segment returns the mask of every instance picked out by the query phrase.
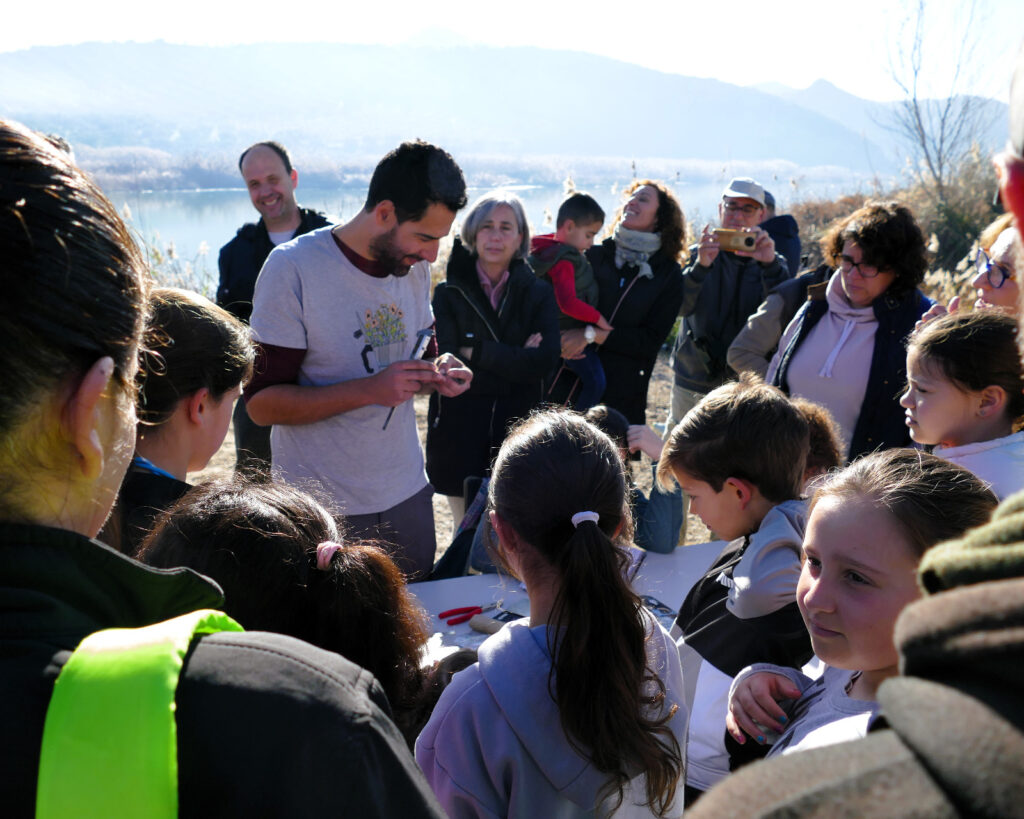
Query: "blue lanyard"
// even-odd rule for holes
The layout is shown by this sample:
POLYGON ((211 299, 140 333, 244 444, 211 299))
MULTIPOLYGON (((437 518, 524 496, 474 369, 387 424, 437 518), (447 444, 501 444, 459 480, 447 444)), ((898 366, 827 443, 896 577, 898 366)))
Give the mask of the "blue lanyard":
POLYGON ((150 472, 156 475, 162 476, 177 481, 177 477, 157 466, 143 456, 136 454, 132 460, 132 464, 137 467, 150 472))

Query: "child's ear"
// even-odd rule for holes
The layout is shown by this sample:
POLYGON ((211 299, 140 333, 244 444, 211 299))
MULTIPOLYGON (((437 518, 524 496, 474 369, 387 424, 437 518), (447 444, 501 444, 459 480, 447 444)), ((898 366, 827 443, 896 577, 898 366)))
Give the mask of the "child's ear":
POLYGON ((492 528, 496 534, 499 542, 502 548, 509 548, 510 551, 516 551, 518 546, 515 533, 506 521, 498 515, 496 511, 491 510, 489 513, 489 518, 492 528))
POLYGON ((104 357, 97 360, 84 375, 65 403, 61 415, 61 432, 77 457, 82 476, 87 479, 95 479, 102 473, 105 455, 98 428, 101 399, 115 370, 112 357, 104 357))
POLYGON ((753 488, 749 482, 740 478, 731 477, 727 478, 723 486, 723 490, 734 493, 739 502, 741 511, 746 508, 753 496, 753 488))
POLYGON ((1003 388, 997 385, 991 385, 981 390, 981 398, 978 410, 979 415, 986 418, 998 417, 1005 413, 1007 405, 1007 393, 1003 388))
POLYGON ((187 402, 188 420, 193 424, 202 424, 211 399, 209 389, 205 387, 201 387, 189 396, 187 402))

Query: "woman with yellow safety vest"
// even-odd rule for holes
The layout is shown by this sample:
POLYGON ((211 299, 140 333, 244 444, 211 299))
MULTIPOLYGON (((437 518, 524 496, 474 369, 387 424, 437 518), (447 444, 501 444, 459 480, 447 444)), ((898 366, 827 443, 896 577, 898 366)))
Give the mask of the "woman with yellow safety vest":
POLYGON ((284 636, 245 632, 215 609, 223 602, 218 587, 188 569, 152 570, 93 540, 107 516, 134 448, 135 377, 148 297, 145 263, 113 206, 68 155, 20 124, 0 119, 0 522, 0 767, 0 803, 6 816, 183 816, 262 815, 442 816, 390 716, 386 699, 372 675, 336 655, 284 636))

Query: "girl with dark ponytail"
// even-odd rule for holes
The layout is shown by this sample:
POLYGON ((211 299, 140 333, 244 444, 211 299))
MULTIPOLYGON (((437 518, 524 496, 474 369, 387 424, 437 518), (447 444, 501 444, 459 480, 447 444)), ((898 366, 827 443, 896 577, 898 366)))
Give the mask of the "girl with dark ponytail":
POLYGON ((501 559, 525 583, 530 599, 530 618, 508 624, 479 648, 479 662, 454 677, 416 743, 416 758, 449 816, 681 816, 683 805, 677 786, 683 772, 682 751, 687 723, 678 653, 670 637, 645 610, 625 579, 626 554, 616 545, 631 534, 623 465, 615 446, 607 436, 576 414, 545 412, 534 415, 509 434, 495 462, 490 487, 490 520, 497 534, 501 559))

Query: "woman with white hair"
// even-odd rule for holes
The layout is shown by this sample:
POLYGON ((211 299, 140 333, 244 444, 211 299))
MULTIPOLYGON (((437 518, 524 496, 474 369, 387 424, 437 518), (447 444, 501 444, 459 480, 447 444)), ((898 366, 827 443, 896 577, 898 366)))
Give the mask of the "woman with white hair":
POLYGON ((449 258, 445 281, 436 286, 432 302, 440 353, 450 352, 467 362, 475 374, 470 390, 453 399, 433 394, 430 398, 426 447, 426 472, 437 492, 447 495, 456 525, 464 513, 463 482, 468 476, 485 476, 512 422, 525 416, 542 401, 544 380, 558 361, 560 342, 557 305, 550 285, 536 278, 525 259, 529 251, 530 232, 521 200, 513 194, 497 190, 478 199, 468 211, 449 258))

